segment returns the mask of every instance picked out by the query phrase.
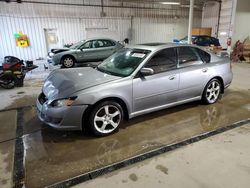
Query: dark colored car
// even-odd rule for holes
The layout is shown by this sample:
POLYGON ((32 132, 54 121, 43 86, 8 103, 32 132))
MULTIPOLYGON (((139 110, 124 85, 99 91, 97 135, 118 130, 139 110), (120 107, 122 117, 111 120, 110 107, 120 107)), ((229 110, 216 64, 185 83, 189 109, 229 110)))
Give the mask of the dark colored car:
MULTIPOLYGON (((192 44, 195 44, 199 46, 209 46, 213 45, 214 46, 219 47, 220 45, 219 39, 209 36, 204 35, 196 36, 198 35, 193 35, 192 38, 192 44)), ((178 41, 174 41, 177 42, 185 44, 188 43, 188 38, 187 36, 183 38, 178 41)))

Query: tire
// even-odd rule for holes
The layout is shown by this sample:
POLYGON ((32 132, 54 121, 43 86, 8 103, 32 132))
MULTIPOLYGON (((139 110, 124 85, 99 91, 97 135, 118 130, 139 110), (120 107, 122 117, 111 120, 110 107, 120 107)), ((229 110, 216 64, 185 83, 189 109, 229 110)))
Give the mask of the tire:
POLYGON ((2 82, 1 85, 4 89, 11 89, 15 87, 15 84, 16 80, 14 76, 10 75, 5 75, 0 78, 3 80, 3 84, 2 82))
POLYGON ((66 56, 62 58, 62 67, 65 68, 70 68, 74 67, 75 63, 75 59, 73 57, 69 56, 66 56))
POLYGON ((113 133, 118 130, 123 121, 124 115, 123 109, 119 103, 112 101, 105 101, 95 106, 91 112, 90 111, 89 122, 90 128, 93 134, 97 136, 105 136, 113 133))
POLYGON ((215 79, 210 80, 206 86, 203 93, 202 97, 202 101, 206 104, 212 104, 217 102, 220 97, 222 89, 222 85, 220 81, 218 79, 214 78, 215 79))

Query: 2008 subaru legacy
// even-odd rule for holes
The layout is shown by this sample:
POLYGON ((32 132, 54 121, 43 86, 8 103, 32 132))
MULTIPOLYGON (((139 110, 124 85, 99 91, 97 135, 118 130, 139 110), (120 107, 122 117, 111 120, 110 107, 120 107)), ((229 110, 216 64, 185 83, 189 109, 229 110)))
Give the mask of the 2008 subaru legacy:
POLYGON ((136 116, 173 106, 197 100, 201 100, 208 104, 213 104, 230 84, 233 78, 230 61, 226 56, 225 58, 219 57, 196 46, 176 44, 151 43, 149 44, 136 45, 124 48, 114 54, 107 59, 96 68, 77 68, 60 70, 56 70, 50 74, 45 82, 37 101, 38 114, 40 119, 47 124, 58 129, 81 130, 88 126, 95 135, 101 136, 109 134, 116 131, 125 118, 132 118, 136 116))

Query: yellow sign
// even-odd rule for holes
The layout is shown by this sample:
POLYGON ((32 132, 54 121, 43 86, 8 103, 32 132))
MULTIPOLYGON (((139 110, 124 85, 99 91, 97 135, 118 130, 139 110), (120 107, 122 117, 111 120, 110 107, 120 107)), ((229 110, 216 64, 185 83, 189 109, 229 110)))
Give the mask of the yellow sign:
POLYGON ((29 43, 27 35, 25 35, 21 32, 19 30, 19 32, 14 34, 14 35, 16 39, 16 45, 19 47, 28 47, 29 45, 29 43))

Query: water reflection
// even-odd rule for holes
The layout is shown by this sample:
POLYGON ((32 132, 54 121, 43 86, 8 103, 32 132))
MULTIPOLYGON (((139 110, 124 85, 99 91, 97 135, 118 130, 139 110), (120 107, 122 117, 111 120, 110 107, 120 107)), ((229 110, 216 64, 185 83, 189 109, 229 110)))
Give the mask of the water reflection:
MULTIPOLYGON (((133 119, 125 124, 118 133, 102 138, 96 138, 86 134, 84 135, 80 132, 64 132, 55 130, 51 128, 45 128, 38 132, 25 136, 24 140, 26 151, 27 184, 30 188, 41 184, 41 187, 102 167, 157 148, 163 145, 169 144, 187 139, 196 135, 211 131, 219 128, 250 117, 249 111, 247 107, 250 103, 250 98, 248 94, 233 92, 226 96, 223 100, 216 104, 212 105, 200 105, 200 103, 192 103, 146 115, 133 119), (43 177, 43 181, 42 179, 37 177, 43 177), (57 172, 62 171, 62 173, 57 172)), ((31 117, 28 121, 35 121, 31 117)), ((33 122, 27 122, 30 124, 33 122)))

